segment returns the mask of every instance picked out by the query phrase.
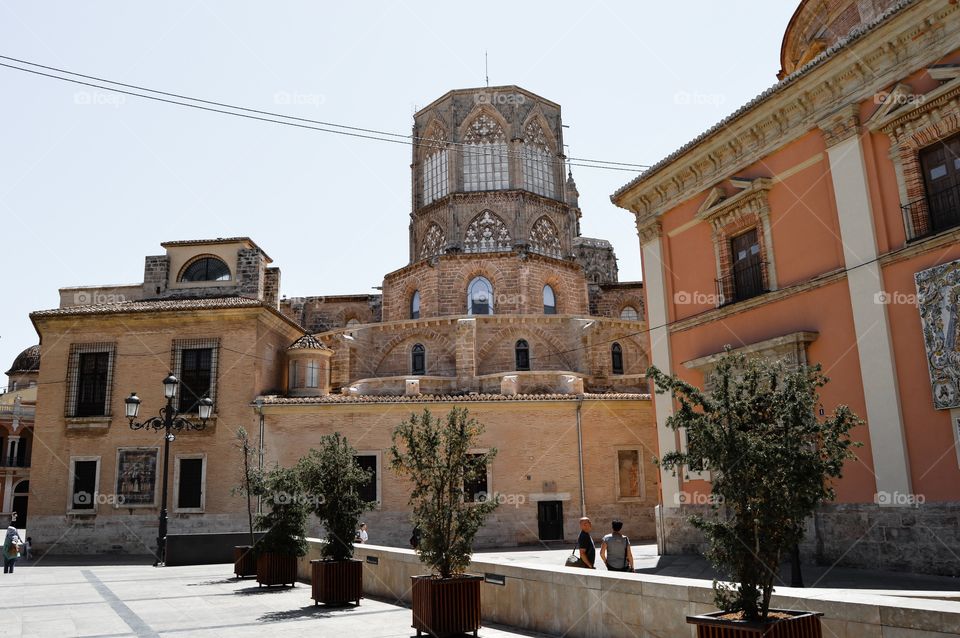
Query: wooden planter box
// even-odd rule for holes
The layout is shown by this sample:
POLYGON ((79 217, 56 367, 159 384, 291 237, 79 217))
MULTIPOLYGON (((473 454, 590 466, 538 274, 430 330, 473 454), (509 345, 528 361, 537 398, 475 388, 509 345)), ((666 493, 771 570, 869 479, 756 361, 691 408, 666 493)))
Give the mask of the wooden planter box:
POLYGON ((311 560, 311 574, 312 594, 315 604, 338 605, 349 603, 359 604, 363 594, 362 579, 362 561, 350 559, 341 561, 323 560, 311 560))
POLYGON ((234 572, 237 577, 242 578, 249 576, 255 576, 257 572, 256 557, 251 546, 235 546, 233 551, 234 565, 234 572))
POLYGON ((412 576, 413 626, 419 637, 424 632, 435 637, 440 637, 472 632, 475 637, 481 625, 480 584, 483 579, 479 576, 464 575, 447 579, 443 579, 433 576, 412 576))
POLYGON ((717 612, 696 616, 687 616, 687 622, 697 626, 697 638, 822 638, 821 617, 823 613, 788 610, 771 610, 771 612, 790 614, 791 618, 771 620, 765 623, 719 619, 727 612, 717 612))
POLYGON ((296 586, 298 556, 291 554, 282 554, 270 552, 263 552, 257 557, 256 566, 257 583, 261 586, 285 585, 296 586))

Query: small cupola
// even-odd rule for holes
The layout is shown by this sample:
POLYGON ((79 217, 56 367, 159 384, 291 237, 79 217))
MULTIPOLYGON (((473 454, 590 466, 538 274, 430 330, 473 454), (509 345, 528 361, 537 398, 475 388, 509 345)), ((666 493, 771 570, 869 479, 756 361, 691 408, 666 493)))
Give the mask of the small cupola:
POLYGON ((287 395, 293 397, 309 397, 327 395, 330 391, 330 359, 334 351, 326 346, 318 339, 312 335, 307 334, 301 337, 288 347, 286 351, 288 365, 287 386, 287 395))

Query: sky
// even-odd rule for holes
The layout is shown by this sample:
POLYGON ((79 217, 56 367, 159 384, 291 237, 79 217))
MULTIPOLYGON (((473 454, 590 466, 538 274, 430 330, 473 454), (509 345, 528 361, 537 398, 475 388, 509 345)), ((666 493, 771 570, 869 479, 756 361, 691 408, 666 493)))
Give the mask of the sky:
MULTIPOLYGON (((0 2, 0 55, 144 87, 295 116, 409 135, 413 113, 449 90, 485 86, 485 51, 491 86, 516 84, 561 105, 570 156, 649 165, 658 161, 776 82, 781 39, 797 0, 755 0, 482 2, 374 2, 106 1, 0 2)), ((31 311, 58 307, 60 287, 141 282, 145 255, 163 254, 162 241, 237 236, 251 236, 282 270, 281 293, 288 296, 369 293, 390 272, 407 264, 411 147, 270 124, 144 100, 0 67, 0 227, 4 274, 0 279, 0 372, 5 371, 19 351, 39 341, 28 316, 31 311)), ((617 253, 621 281, 640 280, 639 246, 631 214, 610 204, 609 195, 635 175, 627 172, 576 167, 584 235, 611 240, 617 253)))

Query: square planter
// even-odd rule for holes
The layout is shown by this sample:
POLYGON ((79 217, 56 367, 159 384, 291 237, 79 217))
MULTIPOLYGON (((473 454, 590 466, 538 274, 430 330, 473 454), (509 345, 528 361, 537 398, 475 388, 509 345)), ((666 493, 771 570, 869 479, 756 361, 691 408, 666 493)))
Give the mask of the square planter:
POLYGON ((256 568, 257 581, 260 586, 286 585, 295 586, 297 575, 298 556, 291 554, 284 554, 269 552, 263 552, 257 557, 256 568))
POLYGON ((315 604, 340 605, 348 603, 359 605, 363 594, 362 579, 362 561, 350 559, 341 561, 323 560, 311 560, 311 574, 312 594, 315 604))
POLYGON ((251 546, 235 546, 233 551, 234 565, 234 572, 236 577, 241 578, 249 576, 255 576, 257 572, 256 565, 256 557, 251 546))
POLYGON ((412 577, 413 626, 419 636, 426 633, 437 638, 464 633, 472 633, 475 637, 481 625, 480 585, 482 576, 464 575, 446 579, 428 575, 412 577))
POLYGON ((823 613, 789 610, 779 610, 771 609, 770 613, 788 614, 789 618, 773 619, 763 623, 721 619, 727 612, 715 612, 708 614, 687 617, 687 623, 697 625, 697 638, 822 638, 821 617, 823 613))

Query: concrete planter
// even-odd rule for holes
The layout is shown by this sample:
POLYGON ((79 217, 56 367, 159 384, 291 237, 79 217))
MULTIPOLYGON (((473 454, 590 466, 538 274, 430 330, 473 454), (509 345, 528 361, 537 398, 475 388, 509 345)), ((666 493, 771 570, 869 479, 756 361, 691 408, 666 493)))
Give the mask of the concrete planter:
POLYGON ((284 554, 269 552, 263 552, 257 557, 256 570, 257 581, 260 586, 286 585, 295 586, 297 575, 297 567, 298 557, 293 554, 284 554))
POLYGON ((235 546, 233 550, 234 572, 238 578, 243 578, 249 576, 255 576, 257 572, 256 559, 252 546, 246 545, 241 546, 235 546))
POLYGON ((424 632, 435 637, 440 637, 472 632, 475 637, 481 625, 480 576, 465 575, 446 579, 433 576, 412 576, 412 594, 413 626, 419 637, 424 632))
POLYGON ((311 574, 312 594, 315 604, 340 605, 348 603, 359 605, 363 594, 362 577, 362 561, 349 559, 341 561, 323 560, 311 560, 311 574))
POLYGON ((707 614, 687 617, 687 622, 697 626, 697 638, 822 638, 821 613, 787 610, 771 610, 771 612, 778 612, 792 615, 786 619, 776 619, 765 622, 752 622, 729 620, 718 618, 728 613, 723 611, 707 614))

